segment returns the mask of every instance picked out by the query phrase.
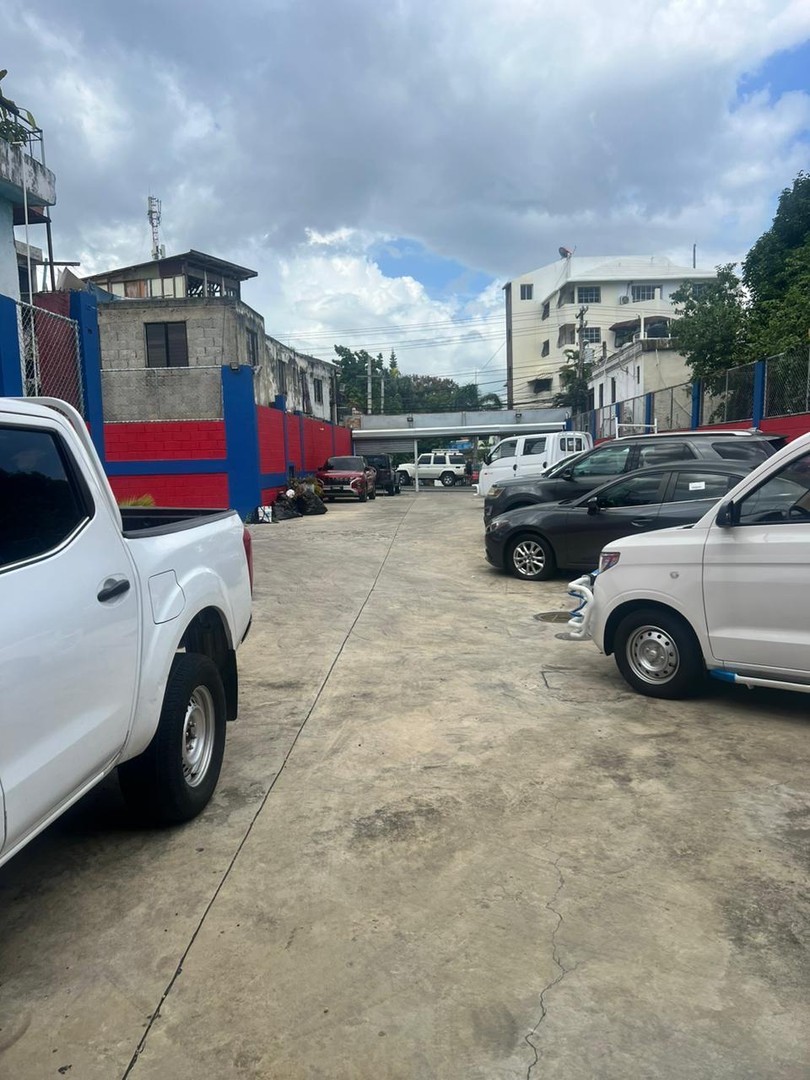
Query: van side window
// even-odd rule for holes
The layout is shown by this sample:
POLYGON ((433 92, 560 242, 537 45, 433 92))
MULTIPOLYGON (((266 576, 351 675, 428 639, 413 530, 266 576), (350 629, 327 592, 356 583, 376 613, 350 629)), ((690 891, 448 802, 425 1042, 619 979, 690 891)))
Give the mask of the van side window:
POLYGON ((810 519, 810 451, 800 458, 788 464, 749 495, 740 501, 738 522, 742 525, 807 523, 810 519))
POLYGON ((70 475, 57 439, 51 432, 13 427, 1 427, 0 432, 0 568, 41 556, 55 549, 75 531, 90 516, 74 478, 70 475))
POLYGON ((490 456, 490 461, 494 461, 506 457, 514 457, 517 443, 516 438, 504 441, 493 450, 490 456))

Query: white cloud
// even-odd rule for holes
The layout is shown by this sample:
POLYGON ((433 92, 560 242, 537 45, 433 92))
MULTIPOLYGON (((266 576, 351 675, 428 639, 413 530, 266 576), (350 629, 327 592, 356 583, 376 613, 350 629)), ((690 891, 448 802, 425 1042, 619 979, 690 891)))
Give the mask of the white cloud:
POLYGON ((560 243, 586 253, 661 252, 687 262, 696 242, 701 263, 741 256, 769 222, 776 196, 807 162, 810 90, 738 92, 740 81, 775 54, 810 39, 808 0, 628 0, 618 8, 599 1, 452 0, 381 5, 365 0, 241 4, 225 16, 215 0, 145 1, 134 9, 92 0, 78 8, 56 8, 42 0, 9 0, 5 34, 11 72, 4 86, 42 122, 60 193, 54 216, 59 258, 81 256, 87 270, 149 257, 146 193, 162 197, 167 249, 199 248, 256 268, 262 276, 245 288, 248 300, 265 313, 270 332, 334 333, 360 326, 404 327, 478 316, 478 341, 403 352, 426 370, 470 369, 498 346, 501 280, 552 260, 560 243), (435 254, 492 276, 493 285, 483 298, 435 298, 419 280, 384 275, 373 257, 382 241, 410 237, 435 254))

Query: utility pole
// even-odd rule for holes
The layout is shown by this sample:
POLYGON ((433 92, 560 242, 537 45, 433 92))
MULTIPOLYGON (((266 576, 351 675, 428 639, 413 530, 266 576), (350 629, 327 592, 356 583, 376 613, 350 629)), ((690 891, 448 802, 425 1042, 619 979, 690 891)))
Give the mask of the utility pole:
POLYGON ((385 373, 384 370, 380 377, 381 379, 380 413, 384 415, 384 399, 385 377, 385 373))
POLYGON ((584 332, 586 324, 586 316, 588 309, 586 305, 581 306, 577 315, 578 325, 577 333, 578 343, 578 362, 577 367, 578 377, 581 381, 584 376, 584 350, 585 346, 584 337, 584 332))
POLYGON ((372 359, 370 354, 368 354, 367 365, 367 414, 371 416, 372 410, 372 359))

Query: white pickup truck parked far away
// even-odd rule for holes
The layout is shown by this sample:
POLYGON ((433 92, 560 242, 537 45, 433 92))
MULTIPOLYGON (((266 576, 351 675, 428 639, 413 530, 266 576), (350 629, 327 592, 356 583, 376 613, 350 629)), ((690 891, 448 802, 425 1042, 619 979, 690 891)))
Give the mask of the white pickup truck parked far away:
POLYGON ((195 816, 206 805, 216 787, 224 750, 226 721, 236 718, 238 688, 236 650, 248 631, 251 615, 251 556, 248 536, 236 512, 135 509, 119 510, 81 417, 68 405, 48 399, 25 401, 0 398, 0 837, 0 865, 117 766, 124 797, 140 819, 157 824, 179 823, 195 816))
POLYGON ((602 550, 598 575, 580 578, 568 588, 583 602, 569 624, 571 639, 591 637, 602 653, 614 655, 619 670, 632 688, 648 696, 677 699, 700 691, 706 672, 723 681, 810 693, 810 622, 807 599, 810 592, 810 433, 788 444, 751 473, 694 525, 622 538, 602 550))

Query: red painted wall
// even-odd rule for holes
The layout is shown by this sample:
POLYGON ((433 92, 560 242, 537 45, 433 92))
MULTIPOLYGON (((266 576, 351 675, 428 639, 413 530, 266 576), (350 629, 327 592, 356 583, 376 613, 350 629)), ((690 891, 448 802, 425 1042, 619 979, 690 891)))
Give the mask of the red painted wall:
POLYGON ((105 423, 105 435, 106 457, 111 461, 224 459, 226 455, 225 427, 223 421, 177 421, 171 422, 127 423, 105 423))
POLYGON ((211 474, 163 476, 148 475, 121 477, 110 477, 110 483, 117 499, 131 498, 150 494, 158 506, 178 507, 225 508, 229 507, 228 478, 226 473, 211 474))
POLYGON ((261 474, 276 473, 286 473, 287 467, 284 455, 284 439, 283 435, 284 413, 279 410, 263 406, 257 406, 257 417, 260 457, 260 470, 261 474))

